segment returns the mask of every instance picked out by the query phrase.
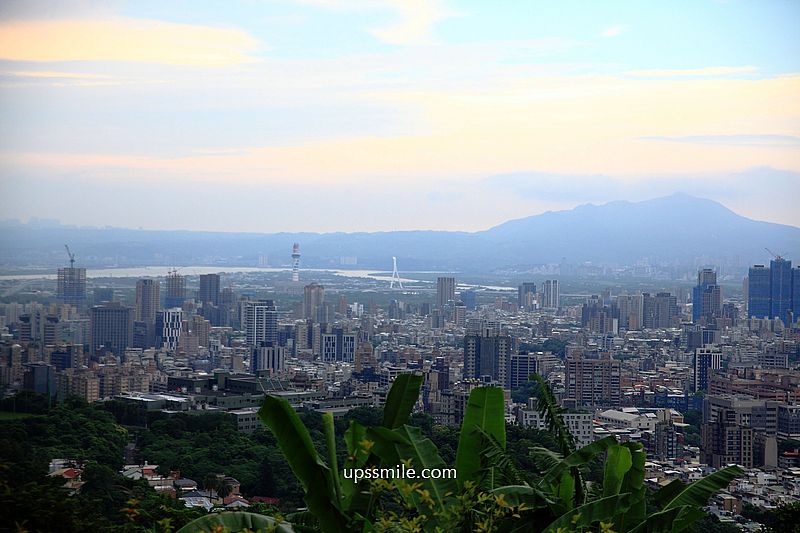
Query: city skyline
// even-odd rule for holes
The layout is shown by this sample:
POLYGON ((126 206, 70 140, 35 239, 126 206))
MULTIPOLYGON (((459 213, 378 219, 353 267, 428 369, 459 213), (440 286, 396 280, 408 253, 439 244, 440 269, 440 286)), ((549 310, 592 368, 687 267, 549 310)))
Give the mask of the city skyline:
POLYGON ((232 231, 351 231, 405 229, 479 230, 521 216, 620 199, 635 201, 680 191, 716 199, 746 217, 800 226, 793 200, 800 191, 800 41, 793 30, 800 8, 794 3, 690 2, 636 9, 635 4, 531 4, 525 9, 479 2, 468 3, 318 0, 235 3, 224 12, 202 3, 188 11, 177 4, 65 2, 57 6, 36 2, 5 2, 0 10, 0 125, 3 211, 10 218, 50 218, 55 212, 65 224, 232 231), (131 198, 146 198, 148 208, 129 202, 131 198), (203 206, 216 216, 197 216, 203 206))

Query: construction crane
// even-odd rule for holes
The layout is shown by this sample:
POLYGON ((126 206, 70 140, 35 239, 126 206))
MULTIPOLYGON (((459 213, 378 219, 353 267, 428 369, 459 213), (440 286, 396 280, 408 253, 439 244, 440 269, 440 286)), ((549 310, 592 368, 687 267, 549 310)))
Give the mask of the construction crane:
POLYGON ((75 256, 73 252, 72 254, 67 244, 64 245, 70 260, 70 268, 74 268, 75 256))
POLYGON ((781 260, 782 258, 782 256, 778 254, 776 254, 769 249, 765 247, 764 249, 777 260, 781 260))

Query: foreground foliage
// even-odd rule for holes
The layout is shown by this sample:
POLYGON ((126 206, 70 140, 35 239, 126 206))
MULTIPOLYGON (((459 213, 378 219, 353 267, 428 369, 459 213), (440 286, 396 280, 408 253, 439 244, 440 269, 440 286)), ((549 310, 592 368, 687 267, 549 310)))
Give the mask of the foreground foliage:
MULTIPOLYGON (((577 449, 548 386, 539 378, 540 393, 539 407, 557 443, 559 452, 538 448, 531 451, 545 465, 534 479, 524 476, 507 453, 502 389, 484 386, 473 390, 467 405, 455 459, 457 479, 387 479, 354 481, 343 477, 339 470, 333 416, 324 414, 325 453, 318 452, 299 416, 283 398, 267 397, 258 415, 276 436, 280 449, 303 488, 308 511, 286 516, 296 529, 334 533, 340 531, 438 531, 548 531, 681 532, 706 515, 701 509, 713 493, 727 486, 742 471, 736 467, 727 467, 687 486, 677 479, 649 497, 644 484, 645 453, 639 443, 618 443, 612 436, 577 449), (584 468, 600 455, 606 455, 601 484, 586 480, 584 468), (648 513, 648 504, 657 510, 648 513)), ((388 395, 382 424, 368 427, 352 420, 344 436, 346 452, 343 468, 393 468, 402 463, 414 469, 447 467, 433 442, 418 428, 407 424, 422 382, 421 375, 400 375, 388 395)), ((217 516, 222 521, 227 512, 217 516)))

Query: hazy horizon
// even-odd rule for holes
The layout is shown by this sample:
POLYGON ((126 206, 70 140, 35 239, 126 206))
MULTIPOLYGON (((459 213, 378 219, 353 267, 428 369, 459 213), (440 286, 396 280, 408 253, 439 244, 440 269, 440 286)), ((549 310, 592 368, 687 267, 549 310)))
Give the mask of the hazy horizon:
POLYGON ((70 225, 238 232, 322 231, 386 231, 400 229, 482 230, 511 219, 612 200, 639 200, 681 192, 720 201, 738 215, 800 227, 800 36, 796 31, 800 4, 787 2, 706 1, 656 4, 575 2, 510 4, 408 0, 277 0, 231 2, 224 5, 152 2, 32 1, 10 0, 0 4, 0 205, 4 218, 56 218, 70 225))
MULTIPOLYGON (((276 233, 315 233, 319 234, 338 233, 382 232, 386 230, 366 230, 344 231, 331 227, 323 229, 312 230, 249 231, 232 230, 228 231, 208 228, 141 227, 89 224, 84 225, 67 223, 57 218, 32 216, 27 219, 11 218, 0 219, 0 226, 15 223, 36 227, 57 227, 83 229, 110 229, 164 232, 182 231, 210 233, 263 233, 267 234, 276 233)), ((606 202, 587 202, 578 204, 562 209, 549 210, 501 221, 494 225, 469 231, 457 229, 400 227, 388 231, 412 232, 421 231, 440 231, 462 233, 479 233, 510 221, 539 216, 553 212, 567 212, 585 206, 602 206, 613 203, 620 202, 636 203, 649 201, 676 195, 684 195, 715 202, 732 211, 737 215, 744 216, 720 202, 711 198, 703 198, 680 191, 668 195, 631 201, 625 200, 610 200, 606 202)), ((800 225, 786 224, 767 220, 751 219, 755 221, 781 224, 800 229, 800 225)))

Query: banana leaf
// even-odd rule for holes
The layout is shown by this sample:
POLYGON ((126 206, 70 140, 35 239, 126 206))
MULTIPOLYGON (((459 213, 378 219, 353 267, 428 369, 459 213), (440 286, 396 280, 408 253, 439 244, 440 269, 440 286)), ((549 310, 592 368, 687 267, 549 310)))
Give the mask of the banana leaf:
POLYGON ((480 430, 493 437, 501 448, 505 449, 506 442, 503 391, 498 387, 480 387, 472 390, 469 397, 461 429, 455 464, 458 475, 458 484, 461 488, 465 482, 469 480, 479 484, 485 475, 482 469, 481 451, 483 447, 483 437, 480 430))
POLYGON ((389 429, 393 429, 406 424, 415 404, 418 400, 420 388, 423 380, 423 376, 415 374, 401 374, 396 377, 388 394, 384 409, 383 425, 389 429))
POLYGON ((305 493, 304 498, 309 509, 316 517, 319 522, 321 530, 326 533, 337 533, 345 529, 346 519, 340 510, 330 470, 317 453, 307 429, 286 400, 267 395, 258 413, 260 418, 276 437, 280 449, 293 472, 303 486, 305 493))
POLYGON ((272 517, 254 513, 237 511, 213 513, 201 517, 190 522, 181 528, 177 533, 188 533, 211 532, 215 531, 217 527, 221 526, 232 532, 236 532, 248 529, 252 531, 273 531, 277 533, 295 533, 291 523, 279 521, 272 517))

